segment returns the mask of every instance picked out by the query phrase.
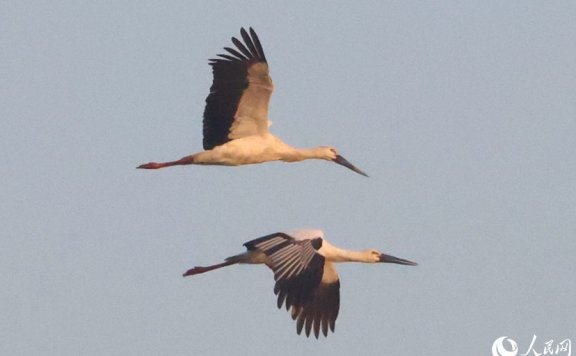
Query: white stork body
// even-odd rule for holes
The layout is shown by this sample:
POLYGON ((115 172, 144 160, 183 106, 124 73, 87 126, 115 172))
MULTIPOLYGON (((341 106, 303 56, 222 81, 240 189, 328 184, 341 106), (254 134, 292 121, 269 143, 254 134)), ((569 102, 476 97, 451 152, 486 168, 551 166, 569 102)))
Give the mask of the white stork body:
POLYGON ((222 165, 231 166, 262 163, 269 161, 295 162, 310 159, 319 159, 331 161, 344 166, 362 175, 367 175, 338 154, 333 147, 321 146, 310 149, 302 149, 291 147, 269 132, 268 108, 273 86, 264 52, 256 33, 250 27, 250 34, 242 28, 241 33, 244 43, 233 37, 232 41, 237 48, 223 48, 230 54, 218 54, 222 58, 211 59, 210 64, 213 69, 213 83, 206 101, 203 124, 203 141, 204 151, 173 161, 160 163, 152 162, 141 165, 137 168, 150 169, 157 169, 177 165, 199 164, 208 165, 222 165))
POLYGON ((182 160, 186 161, 191 160, 196 164, 225 165, 231 166, 261 163, 271 161, 278 161, 293 162, 311 158, 323 156, 329 159, 330 155, 323 155, 324 150, 314 149, 296 149, 286 144, 270 133, 266 133, 261 135, 255 135, 239 138, 222 145, 218 146, 211 150, 203 151, 193 155, 185 157, 182 160))
POLYGON ((319 230, 300 230, 290 234, 280 233, 271 234, 250 241, 244 244, 246 252, 227 258, 224 262, 210 266, 200 267, 195 267, 187 271, 184 276, 195 275, 235 264, 266 264, 274 273, 275 282, 274 292, 278 297, 277 305, 280 309, 284 304, 286 309, 291 311, 292 318, 297 321, 297 331, 299 335, 304 328, 307 337, 312 331, 317 339, 321 331, 326 337, 329 329, 333 331, 338 314, 340 299, 339 292, 340 284, 338 274, 332 263, 339 262, 353 262, 374 263, 383 262, 407 265, 417 265, 414 262, 381 253, 373 249, 361 251, 352 251, 339 248, 332 245, 325 240, 323 232, 319 230))

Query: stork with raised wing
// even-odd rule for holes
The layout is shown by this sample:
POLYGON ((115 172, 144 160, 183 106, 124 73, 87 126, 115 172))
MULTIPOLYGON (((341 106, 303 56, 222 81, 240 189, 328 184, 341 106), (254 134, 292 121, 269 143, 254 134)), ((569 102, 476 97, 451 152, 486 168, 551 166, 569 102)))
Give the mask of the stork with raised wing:
POLYGON ((344 158, 332 147, 322 146, 306 149, 291 147, 269 132, 268 108, 273 86, 263 49, 256 33, 251 27, 248 32, 242 27, 241 34, 244 43, 232 36, 232 41, 236 49, 224 47, 228 54, 218 54, 219 58, 211 59, 209 63, 213 70, 213 82, 206 103, 203 124, 203 143, 204 151, 184 157, 178 160, 160 163, 152 162, 136 167, 144 169, 157 169, 171 166, 195 164, 206 165, 221 165, 232 166, 261 163, 269 161, 295 162, 310 159, 322 159, 340 164, 362 175, 368 176, 344 158))
POLYGON ((320 230, 300 230, 289 234, 280 232, 261 237, 245 243, 246 252, 226 258, 224 262, 204 267, 198 266, 186 271, 183 276, 192 276, 235 264, 266 264, 274 273, 275 284, 274 293, 278 296, 277 303, 278 309, 284 305, 296 322, 297 333, 301 335, 302 329, 308 337, 312 331, 317 339, 321 331, 327 337, 329 328, 333 333, 339 310, 340 298, 339 290, 340 286, 339 277, 332 263, 339 262, 387 263, 415 266, 415 262, 385 254, 373 249, 358 251, 350 251, 333 246, 324 239, 324 233, 320 230))

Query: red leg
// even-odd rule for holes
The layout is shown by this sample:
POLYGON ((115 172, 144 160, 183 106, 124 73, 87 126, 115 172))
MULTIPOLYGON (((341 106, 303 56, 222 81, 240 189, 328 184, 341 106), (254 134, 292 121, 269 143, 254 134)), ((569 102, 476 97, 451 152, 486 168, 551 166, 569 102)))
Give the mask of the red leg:
POLYGON ((201 266, 197 266, 189 270, 183 274, 184 277, 203 273, 217 269, 231 265, 236 263, 238 262, 234 261, 229 260, 219 264, 208 266, 203 267, 201 266))

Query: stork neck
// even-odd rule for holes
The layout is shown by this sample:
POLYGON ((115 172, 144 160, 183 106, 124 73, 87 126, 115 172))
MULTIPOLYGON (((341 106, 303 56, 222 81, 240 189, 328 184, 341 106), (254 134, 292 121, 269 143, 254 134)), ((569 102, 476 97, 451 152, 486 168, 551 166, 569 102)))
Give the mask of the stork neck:
POLYGON ((290 147, 284 154, 283 160, 289 162, 293 162, 311 159, 328 159, 325 153, 325 149, 323 147, 305 148, 296 148, 290 147))
POLYGON ((339 249, 339 254, 338 255, 339 259, 338 262, 369 262, 367 258, 365 253, 362 251, 354 251, 339 249))
POLYGON ((364 251, 355 251, 342 249, 334 246, 328 243, 324 240, 320 251, 324 256, 327 259, 333 262, 371 262, 368 257, 364 251))

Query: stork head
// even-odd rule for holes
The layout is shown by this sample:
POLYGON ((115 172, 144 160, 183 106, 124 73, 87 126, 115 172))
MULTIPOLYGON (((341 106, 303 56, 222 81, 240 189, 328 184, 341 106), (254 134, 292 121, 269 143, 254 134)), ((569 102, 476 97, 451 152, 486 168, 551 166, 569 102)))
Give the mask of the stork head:
POLYGON ((322 154, 324 159, 334 162, 352 170, 357 173, 367 177, 369 176, 351 163, 338 153, 335 148, 327 146, 321 146, 322 154))

